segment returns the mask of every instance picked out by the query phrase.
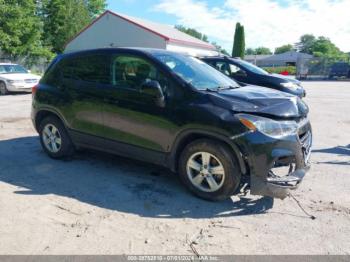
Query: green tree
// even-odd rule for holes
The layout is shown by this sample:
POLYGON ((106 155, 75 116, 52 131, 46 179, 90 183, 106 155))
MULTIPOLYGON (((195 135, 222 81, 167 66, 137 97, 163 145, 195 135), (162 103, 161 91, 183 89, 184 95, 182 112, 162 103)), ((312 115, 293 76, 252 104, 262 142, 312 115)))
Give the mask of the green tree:
POLYGON ((208 39, 207 35, 203 34, 195 29, 191 28, 188 28, 184 26, 180 25, 176 25, 175 28, 180 31, 196 38, 201 40, 205 42, 209 42, 208 39))
POLYGON ((92 18, 96 18, 96 17, 104 12, 107 6, 106 0, 85 0, 85 4, 87 7, 89 12, 89 16, 92 18))
POLYGON ((245 48, 245 38, 244 25, 243 27, 240 23, 236 23, 236 26, 235 30, 233 47, 232 52, 232 57, 239 57, 244 58, 245 48))
POLYGON ((37 2, 33 0, 22 1, 24 0, 0 0, 0 50, 7 55, 9 55, 11 59, 16 59, 20 57, 25 57, 34 60, 40 57, 45 57, 50 58, 52 54, 50 53, 49 49, 44 47, 41 40, 42 28, 42 23, 40 19, 37 15, 37 2))
POLYGON ((272 53, 270 49, 266 47, 259 47, 255 49, 255 54, 258 55, 271 55, 272 53))
POLYGON ((276 48, 274 54, 280 54, 290 51, 294 50, 294 47, 290 44, 286 44, 288 45, 283 45, 279 47, 276 48))
POLYGON ((346 58, 346 54, 340 51, 340 49, 333 43, 328 38, 321 36, 316 40, 311 48, 312 54, 319 57, 323 57, 336 59, 343 60, 346 58))
MULTIPOLYGON (((208 39, 207 35, 204 34, 192 28, 188 28, 184 26, 180 25, 176 25, 175 28, 180 31, 194 37, 203 41, 209 43, 209 39, 208 39)), ((221 53, 225 55, 229 55, 229 53, 223 48, 218 44, 215 42, 211 42, 212 45, 221 53)))
POLYGON ((226 49, 222 48, 220 45, 215 42, 212 42, 211 44, 216 47, 217 50, 221 53, 225 55, 229 56, 229 54, 226 49))
POLYGON ((245 55, 254 55, 255 53, 255 49, 251 48, 247 48, 245 51, 245 55))
POLYGON ((311 54, 313 54, 312 48, 315 43, 316 39, 316 38, 314 35, 310 34, 305 34, 300 37, 300 41, 295 45, 296 49, 300 52, 311 54))
POLYGON ((59 53, 63 52, 66 42, 78 33, 83 28, 105 9, 106 1, 96 0, 46 0, 43 3, 43 9, 42 14, 44 25, 44 31, 43 38, 46 44, 52 47, 52 52, 59 53))
POLYGON ((347 55, 340 50, 329 38, 322 36, 321 36, 317 38, 311 34, 307 34, 302 36, 301 35, 300 42, 296 44, 297 47, 300 52, 304 52, 315 56, 324 58, 336 61, 337 60, 341 60, 346 61, 347 59, 347 55))

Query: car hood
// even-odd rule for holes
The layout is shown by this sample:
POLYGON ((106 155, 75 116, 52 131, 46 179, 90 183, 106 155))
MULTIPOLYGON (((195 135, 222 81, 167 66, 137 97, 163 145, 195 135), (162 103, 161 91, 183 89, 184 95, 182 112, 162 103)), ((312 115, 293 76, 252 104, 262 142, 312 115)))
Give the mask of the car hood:
POLYGON ((299 80, 295 79, 290 76, 286 76, 278 74, 271 74, 268 76, 273 76, 275 78, 288 81, 294 83, 298 85, 301 85, 301 82, 299 80))
POLYGON ((40 76, 28 73, 15 73, 13 74, 0 74, 0 77, 7 80, 20 80, 31 79, 35 79, 39 80, 41 78, 40 76))
POLYGON ((258 86, 245 86, 237 89, 228 89, 210 93, 210 97, 213 103, 219 106, 221 106, 233 111, 236 113, 241 112, 248 113, 269 115, 281 118, 296 118, 305 117, 308 113, 309 110, 307 106, 302 100, 295 96, 286 93, 271 89, 258 86))

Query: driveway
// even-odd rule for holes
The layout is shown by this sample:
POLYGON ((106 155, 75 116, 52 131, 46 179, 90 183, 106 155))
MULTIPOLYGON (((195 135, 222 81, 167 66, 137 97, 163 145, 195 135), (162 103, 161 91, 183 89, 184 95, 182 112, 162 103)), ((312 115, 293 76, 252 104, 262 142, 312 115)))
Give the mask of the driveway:
POLYGON ((312 156, 312 169, 294 195, 304 209, 317 219, 312 219, 304 213, 295 200, 288 198, 282 201, 265 197, 243 196, 217 203, 206 202, 191 195, 181 184, 177 177, 165 169, 120 157, 92 151, 79 152, 71 160, 59 161, 48 158, 41 149, 38 138, 29 118, 31 95, 21 94, 0 97, 0 254, 193 254, 194 250, 202 255, 207 254, 350 254, 349 236, 350 232, 350 82, 304 82, 307 92, 306 100, 310 107, 314 134, 314 152, 312 156))

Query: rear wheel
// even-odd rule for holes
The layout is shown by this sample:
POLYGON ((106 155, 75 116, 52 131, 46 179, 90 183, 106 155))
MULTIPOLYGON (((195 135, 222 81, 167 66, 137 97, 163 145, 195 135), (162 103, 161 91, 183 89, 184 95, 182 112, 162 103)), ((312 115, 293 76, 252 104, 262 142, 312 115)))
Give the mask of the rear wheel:
POLYGON ((0 95, 7 95, 8 93, 8 91, 5 83, 4 82, 0 82, 0 95))
POLYGON ((179 163, 179 173, 182 181, 194 194, 204 199, 214 201, 223 200, 228 198, 235 193, 240 183, 241 174, 237 164, 237 162, 229 147, 225 145, 209 139, 203 139, 195 141, 187 146, 182 153, 179 163))
POLYGON ((74 152, 74 148, 70 138, 62 122, 58 118, 53 116, 46 117, 40 124, 39 127, 40 140, 44 150, 50 157, 55 158, 63 158, 69 156, 74 152))

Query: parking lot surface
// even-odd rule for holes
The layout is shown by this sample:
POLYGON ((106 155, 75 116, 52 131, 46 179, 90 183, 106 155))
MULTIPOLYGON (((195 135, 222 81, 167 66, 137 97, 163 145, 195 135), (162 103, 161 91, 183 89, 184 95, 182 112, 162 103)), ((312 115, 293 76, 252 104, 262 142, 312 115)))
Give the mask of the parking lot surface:
POLYGON ((42 151, 37 134, 32 126, 29 116, 31 100, 31 94, 0 96, 0 254, 193 254, 195 249, 200 255, 211 254, 350 254, 349 238, 350 234, 350 82, 304 82, 307 93, 306 101, 309 105, 314 135, 314 144, 312 158, 312 168, 294 195, 307 212, 317 218, 311 220, 292 198, 276 200, 248 195, 217 203, 206 202, 191 195, 169 171, 136 161, 102 153, 87 151, 77 153, 72 159, 64 161, 52 160, 42 151))

